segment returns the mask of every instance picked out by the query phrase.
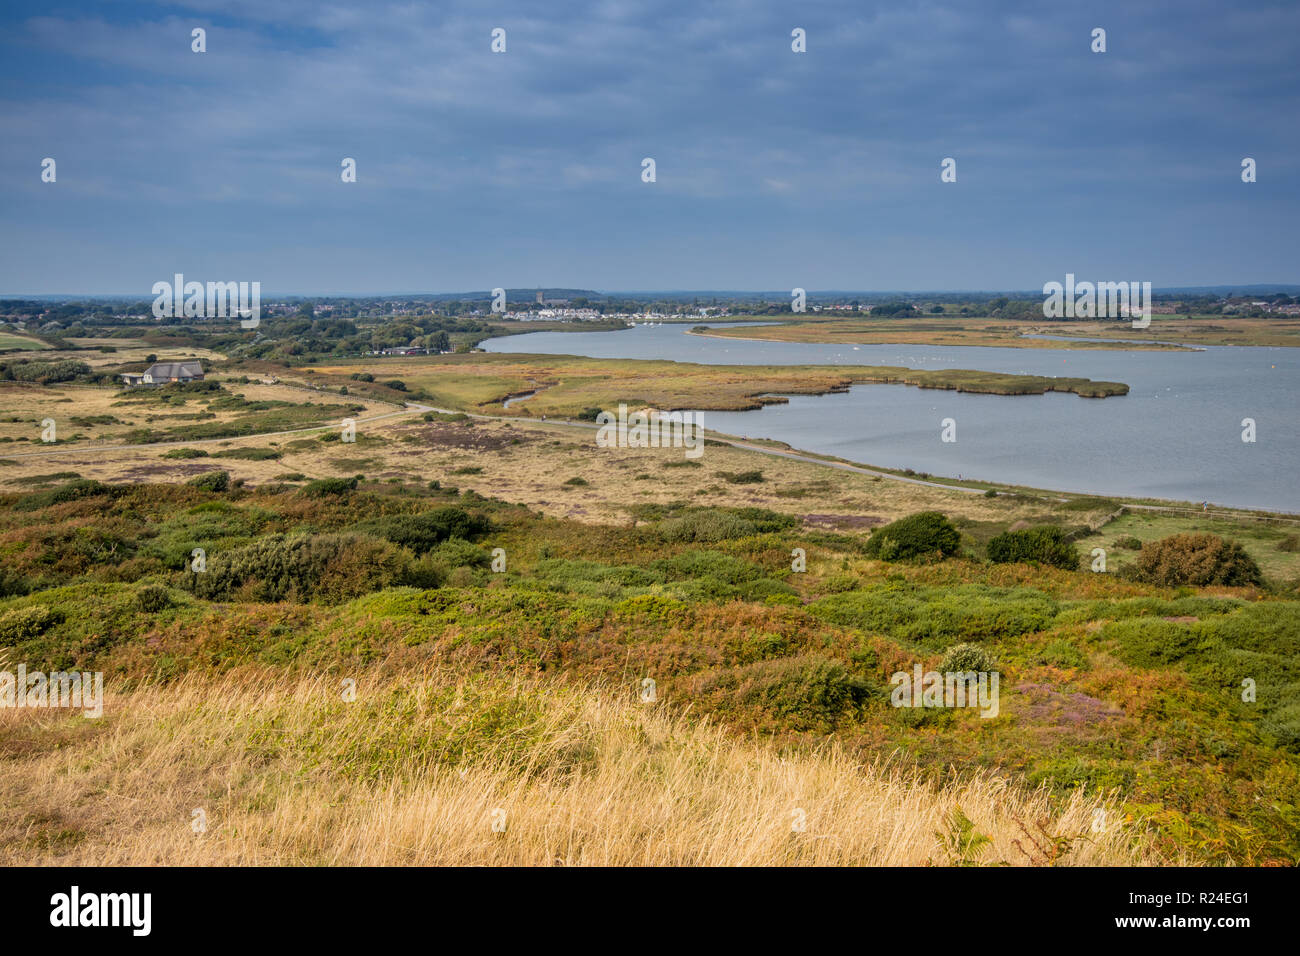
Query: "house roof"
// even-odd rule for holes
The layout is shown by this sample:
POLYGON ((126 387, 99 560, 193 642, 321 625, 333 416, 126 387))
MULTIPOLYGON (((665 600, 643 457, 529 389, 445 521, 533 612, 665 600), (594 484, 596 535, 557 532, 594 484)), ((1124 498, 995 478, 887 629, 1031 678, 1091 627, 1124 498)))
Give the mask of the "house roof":
POLYGON ((200 362, 196 361, 168 362, 157 362, 146 371, 153 378, 178 378, 200 376, 204 373, 200 362))

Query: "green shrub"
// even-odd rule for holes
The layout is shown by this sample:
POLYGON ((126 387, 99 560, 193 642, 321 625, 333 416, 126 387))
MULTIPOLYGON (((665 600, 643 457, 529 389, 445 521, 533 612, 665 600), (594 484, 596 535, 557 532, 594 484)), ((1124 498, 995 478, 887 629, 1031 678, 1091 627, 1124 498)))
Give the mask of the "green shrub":
POLYGON ((562 484, 568 486, 588 486, 589 482, 584 478, 580 476, 575 476, 565 480, 562 484))
POLYGON ((144 585, 137 593, 137 601, 142 611, 154 613, 171 606, 172 602, 169 589, 161 585, 144 585))
POLYGON ((960 536, 957 530, 942 513, 930 511, 911 515, 877 529, 865 545, 864 552, 867 556, 888 560, 905 560, 928 557, 944 558, 956 555, 960 550, 960 536))
POLYGON ((356 477, 350 478, 324 478, 311 481, 299 490, 304 497, 319 498, 329 495, 342 495, 356 489, 358 482, 356 477))
POLYGON ((88 478, 67 483, 56 488, 26 495, 12 506, 16 511, 34 511, 53 505, 100 495, 116 496, 124 490, 88 478))
POLYGON ((230 487, 230 478, 228 473, 224 471, 215 471, 202 474, 190 479, 185 483, 205 491, 218 492, 225 492, 230 487))
POLYGON ((1300 534, 1290 534, 1277 543, 1276 547, 1278 551, 1293 553, 1300 551, 1300 534))
POLYGON ((412 515, 397 515, 371 520, 358 525, 358 530, 406 548, 418 555, 424 554, 446 541, 457 538, 467 541, 475 540, 490 532, 493 526, 485 516, 454 506, 448 506, 428 512, 412 515))
POLYGON ((261 602, 318 600, 324 603, 335 603, 396 584, 410 560, 395 545, 366 536, 353 534, 291 535, 267 535, 246 546, 209 555, 207 573, 188 575, 185 582, 198 596, 212 600, 248 600, 261 602))
POLYGON ((1117 549, 1130 550, 1140 550, 1142 546, 1142 541, 1134 536, 1122 536, 1114 542, 1113 547, 1117 549))
POLYGON ((1056 602, 1041 592, 1026 588, 994 588, 982 585, 965 585, 942 588, 903 584, 877 586, 853 592, 830 595, 814 602, 808 609, 815 615, 832 623, 943 649, 955 643, 1012 638, 1044 630, 1053 625, 1058 609, 1056 602))
POLYGON ((1066 569, 1077 569, 1080 560, 1075 549, 1066 539, 1064 531, 1059 527, 1047 525, 1018 531, 1009 531, 996 536, 989 541, 987 551, 989 559, 996 563, 1038 563, 1066 569))
POLYGON ((36 637, 63 619, 61 612, 44 605, 33 605, 28 607, 14 608, 0 615, 0 645, 10 645, 36 637))
POLYGON ((712 542, 747 536, 757 533, 757 526, 734 514, 717 509, 710 509, 692 512, 662 521, 657 528, 663 540, 670 543, 712 542))
POLYGON ((92 370, 88 364, 71 360, 62 360, 58 361, 21 361, 5 366, 14 381, 33 382, 42 385, 70 381, 80 376, 89 375, 92 370))
POLYGON ((1226 541, 1212 533, 1180 534, 1144 544, 1136 560, 1127 570, 1128 575, 1142 582, 1162 586, 1237 586, 1260 585, 1263 581, 1259 567, 1239 543, 1226 541))
POLYGON ((189 459, 210 457, 206 450, 184 447, 169 450, 161 456, 166 459, 189 459))
POLYGON ((693 680, 692 695, 715 708, 726 717, 749 715, 780 728, 799 731, 832 732, 843 722, 857 717, 877 689, 864 679, 854 675, 840 662, 815 655, 761 661, 693 680))
POLYGON ((256 461, 271 460, 279 459, 283 453, 277 449, 261 447, 240 447, 217 452, 214 457, 256 461))
POLYGON ((764 477, 762 471, 758 470, 751 470, 742 472, 731 472, 721 471, 716 474, 729 483, 736 484, 749 484, 760 483, 764 481, 764 477))

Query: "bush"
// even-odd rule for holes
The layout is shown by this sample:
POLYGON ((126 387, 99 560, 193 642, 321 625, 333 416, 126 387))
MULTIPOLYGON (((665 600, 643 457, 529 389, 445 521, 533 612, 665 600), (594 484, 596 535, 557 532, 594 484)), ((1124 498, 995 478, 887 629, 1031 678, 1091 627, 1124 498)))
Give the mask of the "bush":
POLYGON ((944 653, 939 670, 944 673, 989 672, 995 670, 995 660, 984 648, 972 643, 959 643, 951 647, 944 653))
POLYGON ((758 532, 754 524, 732 513, 714 509, 693 512, 661 522, 658 528, 659 533, 667 543, 712 542, 748 536, 758 532))
POLYGON ((691 696, 704 702, 732 721, 747 716, 760 724, 798 731, 833 732, 842 722, 856 718, 877 690, 867 681, 853 674, 842 663, 817 655, 808 655, 759 662, 735 669, 703 676, 688 682, 687 688, 691 696))
POLYGON ((240 447, 217 452, 214 457, 256 461, 273 460, 279 459, 283 453, 277 449, 262 447, 240 447))
POLYGON ((34 605, 27 607, 11 609, 0 616, 0 644, 11 645, 37 636, 62 620, 62 613, 43 605, 34 605))
POLYGON ((209 556, 207 573, 188 575, 185 582, 198 596, 214 600, 237 599, 264 602, 318 600, 332 604, 396 584, 409 561, 395 545, 357 534, 275 535, 262 537, 247 546, 209 556))
POLYGON ((196 476, 188 480, 186 484, 206 491, 217 492, 224 492, 229 489, 230 481, 229 473, 223 471, 215 471, 196 476))
POLYGON ((358 482, 356 477, 350 478, 331 478, 317 479, 310 482, 301 489, 300 493, 307 497, 319 498, 328 495, 341 495, 353 490, 357 487, 358 482))
POLYGON ((1138 581, 1161 586, 1237 586, 1260 585, 1263 581, 1259 567, 1238 543, 1226 541, 1212 533, 1175 535, 1144 545, 1128 573, 1138 581))
POLYGON ((1130 550, 1140 550, 1142 546, 1141 540, 1133 536, 1122 536, 1114 542, 1113 547, 1117 549, 1130 550))
POLYGON ((169 589, 161 585, 144 585, 137 593, 137 601, 141 609, 146 612, 154 613, 171 606, 172 602, 169 589))
POLYGON ((70 482, 53 489, 33 493, 25 496, 13 505, 13 509, 19 511, 34 511, 53 505, 88 497, 103 495, 118 495, 122 490, 91 479, 83 479, 70 482))
POLYGON ((571 486, 586 486, 590 484, 586 479, 579 476, 574 476, 564 481, 562 485, 571 486))
POLYGON ((166 459, 189 459, 209 457, 209 453, 205 450, 193 448, 184 447, 169 450, 161 456, 166 459))
POLYGON ((452 539, 475 540, 490 532, 492 523, 483 515, 469 512, 457 506, 449 506, 420 514, 392 516, 372 520, 359 525, 359 530, 406 548, 419 556, 452 539))
POLYGON ((1061 528, 1048 525, 1020 531, 1010 531, 996 536, 989 541, 987 551, 989 559, 996 563, 1038 563, 1066 569, 1077 569, 1079 562, 1078 555, 1061 528))
POLYGON ((950 557, 960 552, 960 535, 943 513, 929 511, 911 515, 878 529, 867 542, 864 548, 865 555, 886 560, 905 560, 924 557, 950 557))
POLYGON ((741 472, 718 472, 717 475, 729 483, 736 484, 749 484, 760 483, 764 481, 763 473, 759 470, 752 470, 741 472))
POLYGON ((71 360, 62 360, 58 361, 41 361, 21 362, 6 366, 7 371, 11 374, 13 381, 32 382, 43 385, 70 381, 80 376, 91 374, 91 369, 88 364, 71 360))
POLYGON ((816 601, 808 608, 814 615, 831 623, 941 649, 963 642, 1010 639, 1051 628, 1058 612, 1056 602, 1042 592, 1025 588, 1005 589, 976 585, 926 587, 904 584, 888 584, 846 593, 833 594, 816 601))
POLYGON ((1280 540, 1276 546, 1279 551, 1290 553, 1294 553, 1300 550, 1300 535, 1296 534, 1291 534, 1280 540))

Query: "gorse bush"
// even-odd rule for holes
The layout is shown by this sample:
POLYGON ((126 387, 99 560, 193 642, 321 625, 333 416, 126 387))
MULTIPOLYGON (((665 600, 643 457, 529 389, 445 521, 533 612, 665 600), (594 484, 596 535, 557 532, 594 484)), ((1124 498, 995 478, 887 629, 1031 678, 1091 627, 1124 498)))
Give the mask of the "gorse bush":
POLYGON ((795 730, 830 732, 859 713, 877 690, 869 681, 853 674, 840 662, 816 654, 758 662, 728 671, 705 675, 688 682, 691 696, 702 700, 729 720, 764 727, 776 726, 795 730))
POLYGON ((1061 528, 1048 525, 1017 531, 1010 531, 996 536, 989 541, 987 551, 989 559, 996 563, 1027 563, 1034 562, 1067 569, 1077 569, 1080 560, 1075 549, 1066 538, 1065 532, 1061 528))
POLYGON ((865 545, 864 554, 884 560, 905 560, 928 557, 942 558, 957 555, 960 550, 960 534, 943 513, 929 511, 911 515, 877 529, 865 545))
POLYGON ((57 488, 26 495, 13 506, 17 511, 35 511, 54 505, 89 497, 104 495, 113 496, 120 494, 123 489, 105 484, 89 479, 83 479, 70 482, 57 488))
POLYGON ((221 492, 228 490, 230 483, 230 478, 228 473, 224 471, 215 471, 196 476, 188 480, 187 484, 206 491, 221 492))
POLYGON ((33 605, 28 607, 14 608, 0 615, 0 645, 9 645, 35 637, 62 620, 62 614, 58 611, 43 605, 33 605))
POLYGON ((1260 585, 1264 582, 1259 567, 1239 543, 1226 541, 1212 533, 1176 535, 1144 544, 1136 560, 1126 572, 1136 580, 1161 586, 1205 586, 1209 585, 1232 586, 1260 585))
POLYGON ((300 490, 300 494, 306 497, 318 498, 327 495, 340 495, 356 489, 358 482, 356 477, 350 478, 331 478, 317 479, 310 482, 300 490))
POLYGON ((170 606, 172 602, 169 589, 161 585, 144 585, 137 593, 137 600, 142 611, 151 613, 163 610, 170 606))
POLYGON ((209 556, 207 572, 187 575, 187 584, 198 596, 209 599, 230 599, 260 601, 320 601, 331 604, 397 584, 410 560, 396 545, 360 534, 327 534, 323 535, 268 535, 246 546, 209 556))
POLYGON ((486 517, 455 506, 450 506, 419 514, 391 516, 372 520, 358 525, 358 530, 400 545, 420 556, 450 539, 457 538, 469 541, 477 540, 492 530, 492 524, 486 517))
POLYGON ((714 542, 760 534, 787 530, 800 523, 798 518, 761 508, 714 508, 694 510, 662 520, 657 527, 662 539, 670 543, 714 542))
POLYGON ((826 596, 808 607, 816 616, 833 623, 941 649, 956 643, 1010 638, 1045 630, 1052 626, 1058 610, 1056 602, 1041 592, 1026 588, 1007 589, 976 585, 963 585, 945 588, 910 585, 884 585, 862 590, 826 596))
POLYGON ((740 472, 729 472, 723 471, 716 473, 729 483, 736 484, 749 484, 760 483, 764 481, 762 470, 751 470, 740 472))
POLYGON ((691 513, 664 521, 659 526, 659 533, 666 542, 676 543, 713 542, 746 536, 756 533, 755 525, 731 514, 711 510, 691 513))

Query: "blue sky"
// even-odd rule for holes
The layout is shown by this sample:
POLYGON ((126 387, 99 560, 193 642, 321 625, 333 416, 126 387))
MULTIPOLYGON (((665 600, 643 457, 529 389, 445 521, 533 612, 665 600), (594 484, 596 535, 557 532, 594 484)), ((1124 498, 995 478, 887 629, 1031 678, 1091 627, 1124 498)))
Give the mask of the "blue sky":
POLYGON ((604 289, 1029 289, 1073 272, 1083 280, 1149 280, 1160 286, 1300 281, 1300 4, 1285 2, 970 3, 484 2, 338 4, 323 0, 175 4, 57 3, 6 4, 0 14, 0 293, 147 293, 158 279, 259 280, 266 291, 318 294, 558 286, 604 289), (358 183, 340 182, 342 157, 357 159, 358 183), (957 183, 940 183, 942 158, 957 159, 957 183), (57 159, 57 183, 40 182, 41 159, 57 159), (207 29, 207 53, 190 52, 192 28, 207 29), (1107 53, 1090 52, 1092 28, 1107 29, 1107 53), (1257 159, 1258 182, 1240 182, 1244 156, 1257 159), (492 28, 507 30, 507 53, 490 52, 492 28), (791 52, 792 28, 807 30, 807 53, 791 52), (657 183, 641 182, 641 159, 656 159, 657 183))

